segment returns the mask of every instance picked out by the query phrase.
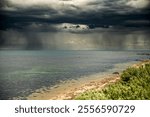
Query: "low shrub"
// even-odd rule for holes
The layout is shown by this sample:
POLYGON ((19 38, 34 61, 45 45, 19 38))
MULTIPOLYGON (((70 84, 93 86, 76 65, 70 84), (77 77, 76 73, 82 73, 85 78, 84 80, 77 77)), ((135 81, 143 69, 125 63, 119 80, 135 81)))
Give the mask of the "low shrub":
POLYGON ((142 66, 139 68, 129 68, 122 73, 120 81, 119 81, 114 84, 112 84, 108 86, 103 89, 98 91, 94 90, 88 91, 82 94, 75 97, 75 99, 80 100, 149 100, 150 98, 150 64, 145 64, 147 65, 142 66))

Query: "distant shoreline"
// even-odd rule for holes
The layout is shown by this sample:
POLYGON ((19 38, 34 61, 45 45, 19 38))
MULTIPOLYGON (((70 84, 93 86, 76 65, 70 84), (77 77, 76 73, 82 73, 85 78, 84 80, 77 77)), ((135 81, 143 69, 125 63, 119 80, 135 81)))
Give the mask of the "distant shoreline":
MULTIPOLYGON (((45 89, 43 92, 43 89, 39 90, 32 94, 27 97, 28 100, 71 100, 75 98, 78 95, 87 91, 95 89, 93 90, 100 90, 106 86, 112 83, 118 82, 120 78, 120 74, 117 70, 116 72, 110 74, 100 75, 102 76, 97 75, 93 75, 89 76, 93 79, 87 79, 85 83, 84 78, 80 80, 74 80, 65 82, 63 85, 58 85, 49 90, 45 89)), ((150 62, 150 60, 147 60, 143 61, 137 62, 133 64, 128 66, 129 67, 138 67, 145 63, 150 62)))

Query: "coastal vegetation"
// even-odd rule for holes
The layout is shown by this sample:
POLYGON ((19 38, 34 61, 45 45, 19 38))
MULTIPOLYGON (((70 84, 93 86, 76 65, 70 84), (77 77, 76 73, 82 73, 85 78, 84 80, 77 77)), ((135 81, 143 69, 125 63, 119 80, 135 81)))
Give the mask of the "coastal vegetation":
POLYGON ((119 81, 115 83, 109 85, 100 90, 90 90, 83 93, 75 97, 76 100, 149 100, 150 98, 150 63, 145 63, 147 64, 141 65, 138 67, 131 67, 127 69, 124 71, 123 72, 120 77, 121 77, 119 81))

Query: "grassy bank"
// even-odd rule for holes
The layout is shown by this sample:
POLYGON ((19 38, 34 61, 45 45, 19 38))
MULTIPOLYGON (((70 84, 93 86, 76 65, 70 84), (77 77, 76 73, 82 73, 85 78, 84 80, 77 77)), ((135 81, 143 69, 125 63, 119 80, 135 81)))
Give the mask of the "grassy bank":
POLYGON ((82 94, 75 97, 75 99, 80 100, 139 100, 150 99, 150 63, 145 63, 147 64, 142 65, 139 67, 135 67, 129 68, 122 73, 121 78, 119 81, 113 84, 111 84, 107 86, 101 90, 93 90, 87 91, 83 93, 82 94))

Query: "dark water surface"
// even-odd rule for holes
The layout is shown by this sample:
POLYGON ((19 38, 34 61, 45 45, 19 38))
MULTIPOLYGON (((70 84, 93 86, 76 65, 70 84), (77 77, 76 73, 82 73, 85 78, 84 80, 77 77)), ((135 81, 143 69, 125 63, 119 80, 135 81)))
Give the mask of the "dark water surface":
POLYGON ((85 75, 90 75, 96 73, 103 72, 107 72, 107 70, 112 69, 116 64, 121 63, 129 62, 137 60, 146 59, 150 56, 146 55, 142 55, 141 53, 149 53, 150 51, 43 51, 27 51, 15 50, 13 51, 0 51, 0 99, 12 99, 13 97, 22 96, 26 96, 28 95, 37 89, 44 87, 49 87, 53 86, 62 81, 70 80, 73 79, 77 79, 82 76, 85 75))

